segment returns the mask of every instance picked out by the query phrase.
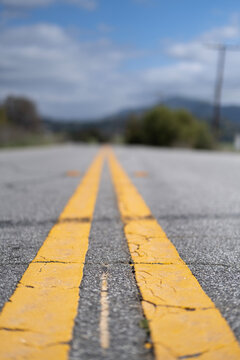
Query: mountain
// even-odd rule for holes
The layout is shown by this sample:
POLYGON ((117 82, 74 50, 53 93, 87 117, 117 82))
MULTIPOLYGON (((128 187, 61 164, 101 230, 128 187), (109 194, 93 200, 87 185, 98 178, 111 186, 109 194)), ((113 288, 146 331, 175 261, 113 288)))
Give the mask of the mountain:
MULTIPOLYGON (((163 101, 162 104, 172 109, 184 109, 190 111, 195 117, 208 121, 211 119, 213 111, 213 106, 209 103, 204 101, 185 98, 179 97, 172 97, 174 98, 170 98, 163 101)), ((240 106, 239 108, 239 115, 240 113, 240 106)))
MULTIPOLYGON (((205 120, 211 127, 211 125, 213 114, 213 105, 207 102, 202 101, 198 100, 175 97, 176 98, 171 98, 164 101, 163 104, 173 109, 177 109, 181 108, 185 109, 189 111, 197 118, 201 120, 205 120)), ((220 129, 221 133, 221 140, 223 141, 232 142, 236 133, 240 133, 240 106, 233 106, 230 105, 226 106, 222 106, 221 111, 220 129)))
MULTIPOLYGON (((94 135, 99 134, 104 138, 108 139, 116 135, 121 135, 124 133, 126 125, 130 116, 134 114, 140 116, 150 109, 150 107, 141 107, 137 108, 124 110, 115 114, 113 114, 104 118, 88 121, 78 120, 66 121, 60 120, 58 121, 50 119, 44 119, 45 126, 50 130, 55 131, 61 131, 70 132, 73 134, 79 132, 86 132, 94 135)), ((158 103, 155 106, 164 105, 172 109, 185 109, 191 112, 196 117, 201 120, 211 123, 213 111, 213 107, 210 103, 203 101, 180 97, 172 97, 158 103)), ((240 106, 223 106, 221 110, 221 123, 222 139, 230 141, 236 132, 240 132, 240 106)))
MULTIPOLYGON (((165 105, 173 109, 182 108, 188 110, 198 118, 203 119, 209 121, 212 117, 213 112, 213 108, 212 104, 204 101, 184 98, 178 97, 173 97, 175 98, 170 98, 162 102, 165 105)), ((240 123, 240 106, 226 105, 221 107, 221 120, 228 120, 234 123, 240 123)))

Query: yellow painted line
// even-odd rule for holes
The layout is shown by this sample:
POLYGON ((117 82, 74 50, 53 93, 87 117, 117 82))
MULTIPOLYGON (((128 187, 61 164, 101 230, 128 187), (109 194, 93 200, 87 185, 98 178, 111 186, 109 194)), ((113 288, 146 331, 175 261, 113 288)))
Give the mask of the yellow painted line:
POLYGON ((109 151, 109 164, 117 196, 119 208, 124 225, 125 234, 134 264, 136 279, 142 298, 142 304, 145 316, 148 321, 154 348, 156 360, 181 360, 185 359, 218 360, 240 360, 240 347, 229 326, 213 303, 203 290, 198 282, 182 259, 173 245, 152 215, 148 207, 118 162, 113 153, 109 151))
POLYGON ((109 348, 109 329, 108 322, 109 314, 108 293, 107 274, 103 273, 102 277, 101 296, 101 307, 100 328, 100 340, 101 346, 104 350, 105 349, 109 348))
POLYGON ((24 274, 9 302, 6 303, 0 316, 0 360, 20 359, 43 360, 64 360, 68 358, 69 344, 72 337, 72 331, 78 306, 79 294, 79 288, 83 274, 84 261, 88 246, 88 240, 99 184, 103 162, 104 153, 100 152, 89 169, 76 191, 69 201, 59 218, 57 224, 53 227, 38 253, 24 274))
POLYGON ((80 176, 80 172, 77 170, 70 170, 66 172, 66 176, 72 177, 76 177, 80 176))
POLYGON ((134 174, 135 177, 137 177, 141 178, 148 177, 148 172, 144 171, 135 171, 134 174))

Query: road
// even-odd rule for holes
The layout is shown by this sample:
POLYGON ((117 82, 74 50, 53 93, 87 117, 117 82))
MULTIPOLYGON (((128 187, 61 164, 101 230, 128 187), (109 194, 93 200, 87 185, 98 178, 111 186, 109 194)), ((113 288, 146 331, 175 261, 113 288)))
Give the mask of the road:
POLYGON ((114 147, 113 151, 95 146, 64 146, 17 150, 4 150, 0 152, 0 306, 2 310, 0 317, 0 359, 7 359, 155 359, 240 359, 240 352, 234 337, 240 341, 240 267, 239 263, 240 217, 240 155, 231 153, 162 149, 139 147, 114 147))

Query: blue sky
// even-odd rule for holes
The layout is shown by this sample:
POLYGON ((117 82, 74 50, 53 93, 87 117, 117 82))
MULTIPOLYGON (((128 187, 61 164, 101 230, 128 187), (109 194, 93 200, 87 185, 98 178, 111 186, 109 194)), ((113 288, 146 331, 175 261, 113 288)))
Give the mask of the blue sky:
MULTIPOLYGON (((205 44, 222 42, 240 44, 240 4, 235 0, 213 0, 209 1, 177 0, 47 0, 0 0, 0 49, 2 56, 0 60, 0 98, 4 99, 9 94, 27 96, 36 101, 42 114, 60 118, 91 118, 100 117, 125 108, 154 104, 164 98, 177 95, 202 99, 212 101, 217 54, 207 48, 205 44)), ((239 67, 240 53, 229 52, 227 58, 223 96, 224 103, 240 104, 240 71, 239 67)))

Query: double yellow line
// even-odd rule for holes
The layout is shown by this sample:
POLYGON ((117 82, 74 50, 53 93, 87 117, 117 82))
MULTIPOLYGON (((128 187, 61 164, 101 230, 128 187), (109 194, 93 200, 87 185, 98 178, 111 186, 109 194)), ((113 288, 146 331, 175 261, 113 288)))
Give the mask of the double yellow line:
POLYGON ((228 360, 240 360, 239 346, 230 328, 213 303, 204 292, 195 278, 159 225, 111 151, 104 148, 96 158, 77 189, 60 216, 57 223, 50 232, 35 258, 30 264, 9 301, 4 307, 0 317, 0 360, 13 359, 50 360, 54 359, 67 360, 79 298, 79 287, 82 279, 85 258, 88 247, 88 241, 99 185, 104 158, 107 156, 117 196, 119 208, 124 225, 124 230, 134 264, 137 283, 142 296, 143 311, 148 321, 155 353, 157 360, 170 360, 196 358, 203 360, 217 359, 228 360))

